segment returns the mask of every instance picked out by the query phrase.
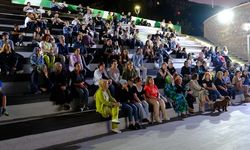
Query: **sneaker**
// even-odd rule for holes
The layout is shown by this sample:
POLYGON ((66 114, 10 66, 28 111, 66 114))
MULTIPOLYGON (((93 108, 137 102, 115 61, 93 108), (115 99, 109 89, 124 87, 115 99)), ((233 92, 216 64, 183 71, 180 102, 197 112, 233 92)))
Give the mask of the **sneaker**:
POLYGON ((3 108, 2 111, 2 115, 9 116, 9 114, 6 109, 7 108, 3 108))
POLYGON ((137 129, 135 125, 131 124, 130 124, 128 128, 128 129, 132 130, 136 130, 137 129))
POLYGON ((84 108, 80 108, 80 112, 83 112, 84 110, 84 108))
POLYGON ((136 129, 142 129, 143 127, 138 123, 135 124, 136 129))
POLYGON ((117 129, 112 129, 111 131, 118 134, 122 133, 119 129, 115 128, 117 129))
POLYGON ((89 110, 89 107, 88 106, 84 106, 82 107, 83 111, 89 110))
POLYGON ((162 120, 165 121, 169 121, 171 119, 168 117, 166 117, 162 120))
POLYGON ((71 109, 70 105, 68 104, 66 104, 62 107, 64 107, 64 111, 65 109, 66 111, 71 109))
POLYGON ((143 123, 147 123, 150 122, 149 119, 146 118, 142 120, 143 123))
POLYGON ((186 118, 187 116, 187 115, 182 113, 181 116, 182 118, 186 118))
POLYGON ((159 119, 161 118, 157 118, 155 119, 157 123, 161 123, 163 122, 159 119))
POLYGON ((119 120, 114 119, 113 118, 112 123, 119 124, 120 124, 119 120))

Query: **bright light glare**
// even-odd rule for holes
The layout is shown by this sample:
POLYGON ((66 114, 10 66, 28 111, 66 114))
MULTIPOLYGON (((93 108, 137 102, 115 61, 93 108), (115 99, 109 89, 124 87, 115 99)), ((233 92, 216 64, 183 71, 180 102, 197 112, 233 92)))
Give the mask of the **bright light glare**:
POLYGON ((224 10, 218 14, 218 19, 220 23, 224 24, 231 23, 233 21, 234 15, 233 11, 229 9, 228 10, 224 10))
POLYGON ((140 8, 139 4, 138 6, 137 4, 134 9, 135 9, 139 10, 140 8))
POLYGON ((250 23, 247 23, 243 24, 242 28, 244 29, 242 30, 249 31, 250 29, 250 23))

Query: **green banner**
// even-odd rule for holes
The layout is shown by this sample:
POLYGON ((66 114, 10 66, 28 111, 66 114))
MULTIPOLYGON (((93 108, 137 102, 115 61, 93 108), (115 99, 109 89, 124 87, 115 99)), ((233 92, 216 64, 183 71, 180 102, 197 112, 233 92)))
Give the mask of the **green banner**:
POLYGON ((154 25, 154 27, 159 28, 160 28, 161 24, 161 22, 157 21, 156 21, 154 25))
POLYGON ((42 6, 46 8, 50 8, 51 1, 47 0, 41 0, 40 6, 42 6))
MULTIPOLYGON (((42 6, 46 8, 50 8, 51 0, 33 0, 31 1, 30 1, 33 6, 42 6)), ((161 21, 155 21, 142 18, 138 17, 135 17, 135 24, 138 25, 140 24, 141 20, 142 19, 148 22, 152 22, 153 23, 152 26, 156 28, 160 28, 161 21)), ((101 16, 105 19, 107 19, 107 14, 110 12, 106 11, 97 9, 92 9, 91 7, 92 11, 94 17, 95 16, 99 13, 97 12, 101 12, 101 16)), ((17 4, 26 5, 27 1, 28 0, 12 0, 12 3, 17 4)), ((78 5, 73 5, 69 4, 68 7, 69 11, 73 11, 77 10, 78 5)), ((170 28, 174 28, 176 32, 181 33, 181 26, 177 25, 174 25, 170 28)), ((116 17, 119 19, 121 19, 121 14, 117 13, 113 13, 118 16, 116 17)))
POLYGON ((176 32, 181 33, 181 26, 178 25, 174 25, 174 28, 176 32))

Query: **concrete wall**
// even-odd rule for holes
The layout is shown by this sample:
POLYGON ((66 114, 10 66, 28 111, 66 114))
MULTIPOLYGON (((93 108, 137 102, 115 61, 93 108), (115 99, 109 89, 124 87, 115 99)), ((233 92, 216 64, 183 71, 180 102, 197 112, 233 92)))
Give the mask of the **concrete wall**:
POLYGON ((247 35, 250 34, 250 31, 247 31, 243 30, 243 25, 246 23, 250 23, 250 3, 247 3, 231 8, 234 13, 234 18, 232 22, 228 24, 223 24, 218 21, 218 15, 213 16, 207 19, 204 23, 204 37, 218 45, 226 45, 231 53, 234 54, 240 58, 247 60, 248 56, 247 55, 247 35))

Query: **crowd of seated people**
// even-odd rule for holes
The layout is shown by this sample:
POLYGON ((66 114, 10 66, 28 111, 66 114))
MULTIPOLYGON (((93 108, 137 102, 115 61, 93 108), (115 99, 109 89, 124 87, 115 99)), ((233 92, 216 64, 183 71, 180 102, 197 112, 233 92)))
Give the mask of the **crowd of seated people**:
MULTIPOLYGON (((177 41, 176 34, 173 30, 168 30, 162 23, 162 31, 158 31, 154 34, 148 35, 146 42, 144 44, 140 38, 140 33, 131 17, 131 12, 126 15, 122 14, 121 18, 118 18, 115 13, 110 12, 107 20, 102 18, 100 12, 95 16, 92 14, 91 9, 79 5, 77 11, 81 16, 76 16, 71 20, 64 20, 60 18, 61 12, 68 12, 66 3, 59 4, 53 0, 51 6, 51 10, 46 13, 40 13, 32 7, 28 2, 23 11, 27 13, 25 24, 26 30, 20 31, 17 25, 12 33, 11 41, 7 33, 3 33, 0 43, 0 65, 2 74, 12 74, 18 70, 21 70, 23 63, 23 57, 14 51, 14 44, 20 46, 23 42, 23 32, 29 31, 33 32, 33 36, 32 43, 35 47, 30 58, 30 64, 32 65, 31 80, 31 89, 33 93, 50 93, 50 99, 56 105, 58 105, 58 110, 67 110, 84 111, 89 109, 88 105, 89 101, 90 92, 93 91, 96 105, 96 111, 105 118, 112 117, 112 131, 119 133, 118 126, 119 122, 118 117, 120 108, 125 113, 129 121, 129 130, 143 129, 142 122, 155 121, 159 123, 169 120, 166 109, 166 103, 170 103, 176 112, 183 117, 186 117, 187 112, 194 114, 194 101, 199 100, 199 108, 201 112, 205 112, 205 103, 207 103, 212 107, 214 101, 222 100, 227 96, 235 99, 236 94, 244 94, 245 98, 249 97, 248 92, 248 87, 250 83, 247 66, 243 69, 233 66, 228 54, 228 50, 225 46, 223 50, 204 47, 197 57, 187 53, 186 48, 180 46, 177 41), (148 70, 145 66, 145 62, 156 63, 159 69, 155 79, 147 74, 148 70), (172 57, 179 59, 186 59, 179 75, 176 70, 172 57), (93 53, 88 52, 97 42, 104 45, 100 51, 93 53), (93 72, 89 69, 89 65, 94 59, 98 60, 98 66, 93 72), (62 29, 61 34, 56 36, 50 33, 55 28, 62 29), (86 82, 86 78, 93 79, 93 86, 86 82), (150 106, 152 106, 153 119, 149 117, 150 106), (130 49, 135 50, 131 58, 129 57, 130 49), (164 88, 164 95, 158 90, 164 88), (213 67, 212 71, 209 67, 208 63, 213 67)), ((5 114, 6 102, 4 94, 0 94, 2 101, 0 113, 5 114)))

